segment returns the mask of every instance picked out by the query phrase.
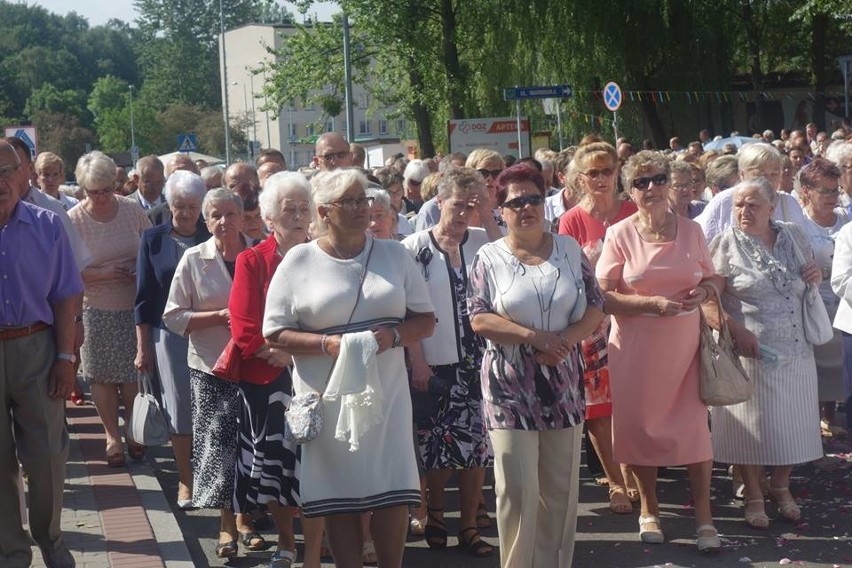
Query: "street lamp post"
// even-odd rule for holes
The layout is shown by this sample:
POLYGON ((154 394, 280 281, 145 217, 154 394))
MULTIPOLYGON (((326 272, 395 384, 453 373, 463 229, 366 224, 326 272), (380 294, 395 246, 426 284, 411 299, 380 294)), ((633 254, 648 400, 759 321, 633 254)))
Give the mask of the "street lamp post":
POLYGON ((130 120, 131 146, 130 150, 132 166, 135 169, 135 164, 139 157, 138 154, 138 149, 135 140, 135 130, 133 108, 133 85, 129 85, 129 98, 130 120))
POLYGON ((254 85, 253 81, 254 73, 249 69, 250 86, 251 96, 252 127, 252 139, 257 140, 256 118, 255 103, 255 96, 254 85))
POLYGON ((225 154, 226 166, 231 164, 230 145, 229 118, 228 90, 227 61, 225 45, 225 30, 224 19, 223 0, 219 0, 219 9, 221 41, 221 61, 222 75, 223 95, 223 114, 225 141, 225 154))

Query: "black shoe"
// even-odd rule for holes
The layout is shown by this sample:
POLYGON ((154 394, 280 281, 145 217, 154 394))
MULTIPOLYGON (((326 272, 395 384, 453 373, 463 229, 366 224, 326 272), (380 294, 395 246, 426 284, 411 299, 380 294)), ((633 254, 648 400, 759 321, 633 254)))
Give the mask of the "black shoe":
POLYGON ((58 545, 51 548, 39 546, 45 564, 47 568, 76 568, 76 562, 73 556, 63 542, 58 545))

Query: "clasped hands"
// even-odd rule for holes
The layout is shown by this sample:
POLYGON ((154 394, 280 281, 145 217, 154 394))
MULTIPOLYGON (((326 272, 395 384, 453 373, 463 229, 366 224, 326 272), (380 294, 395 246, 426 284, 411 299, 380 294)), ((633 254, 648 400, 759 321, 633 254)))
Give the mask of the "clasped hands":
POLYGON ((709 296, 709 292, 705 286, 699 286, 689 291, 685 299, 679 300, 673 300, 663 296, 653 296, 650 303, 651 313, 661 316, 673 316, 683 312, 688 312, 697 308, 707 300, 709 296))
POLYGON ((573 344, 564 334, 541 330, 536 330, 530 344, 534 349, 534 358, 537 363, 547 366, 555 366, 560 364, 567 358, 571 351, 573 344))

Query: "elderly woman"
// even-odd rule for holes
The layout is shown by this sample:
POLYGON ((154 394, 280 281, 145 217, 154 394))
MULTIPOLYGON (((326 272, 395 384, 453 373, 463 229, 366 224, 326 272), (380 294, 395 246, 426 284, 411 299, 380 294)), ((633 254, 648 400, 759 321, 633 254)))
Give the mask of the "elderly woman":
POLYGON ((575 541, 580 451, 584 406, 579 343, 599 326, 604 317, 601 309, 603 301, 588 261, 574 239, 545 232, 544 202, 546 189, 541 174, 523 163, 505 170, 497 179, 497 199, 508 229, 507 237, 480 247, 469 273, 468 303, 472 330, 487 340, 481 370, 484 420, 493 446, 497 500, 497 518, 502 566, 570 566, 575 541))
POLYGON ((314 207, 320 239, 293 247, 276 270, 268 291, 263 331, 268 343, 293 355, 295 366, 293 377, 295 394, 320 393, 326 421, 317 438, 302 446, 300 488, 303 516, 325 518, 328 537, 337 567, 362 566, 363 538, 360 513, 372 512, 372 529, 379 566, 401 567, 406 537, 408 506, 419 503, 419 487, 411 433, 412 414, 402 347, 421 340, 432 332, 435 320, 423 277, 405 250, 392 240, 378 240, 366 234, 370 199, 365 195, 368 181, 358 170, 336 170, 314 176, 314 207), (336 433, 335 425, 342 409, 341 397, 325 391, 329 384, 341 385, 334 391, 363 402, 353 419, 359 424, 377 422, 365 428, 342 428, 336 433))
MULTIPOLYGON (((799 171, 800 192, 806 203, 803 209, 808 221, 803 228, 808 236, 814 252, 815 260, 822 273, 823 281, 820 287, 820 294, 831 318, 835 317, 839 304, 839 299, 831 289, 831 271, 835 239, 839 231, 849 220, 849 214, 845 208, 838 206, 840 191, 839 186, 840 170, 831 161, 817 157, 799 171)), ((824 435, 833 435, 837 425, 835 416, 836 402, 846 400, 843 391, 843 352, 841 331, 836 330, 833 340, 823 345, 813 347, 819 380, 818 388, 821 411, 821 429, 824 435)))
MULTIPOLYGON (((717 460, 739 465, 745 485, 745 522, 753 528, 768 528, 762 485, 765 466, 772 466, 768 492, 785 520, 797 522, 802 514, 788 488, 793 465, 822 457, 822 447, 818 428, 817 379, 813 348, 806 340, 802 324, 802 303, 807 284, 820 284, 822 272, 813 260, 813 252, 807 237, 798 226, 773 221, 772 216, 778 197, 772 185, 763 179, 744 181, 734 189, 734 225, 710 243, 715 270, 724 280, 723 306, 727 312, 728 324, 747 372, 756 389, 750 401, 712 409, 713 450, 717 460), (771 361, 760 355, 766 349, 777 357, 771 361)), ((718 326, 713 308, 706 311, 711 325, 718 326)))
POLYGON ((423 203, 421 195, 421 186, 424 179, 431 173, 427 165, 424 160, 415 159, 410 161, 406 166, 403 175, 403 183, 404 193, 403 200, 405 209, 405 213, 418 213, 423 203))
POLYGON ((840 141, 832 144, 829 148, 826 154, 826 158, 833 162, 840 169, 840 176, 839 183, 841 191, 840 200, 840 204, 852 213, 852 142, 846 142, 840 141))
POLYGON ((401 240, 402 236, 397 231, 397 215, 393 209, 391 203, 391 199, 385 190, 369 188, 366 191, 367 197, 372 199, 369 212, 369 217, 368 232, 374 237, 380 239, 390 239, 401 240))
POLYGON ((699 397, 698 356, 700 324, 699 307, 710 296, 706 282, 713 280, 715 271, 700 227, 695 223, 670 211, 668 202, 670 161, 658 152, 642 151, 631 157, 622 169, 623 182, 638 208, 637 213, 609 228, 596 269, 597 276, 606 298, 607 312, 613 315, 613 326, 608 345, 612 393, 613 452, 615 461, 631 465, 637 480, 641 506, 639 521, 641 541, 649 543, 663 543, 664 537, 660 521, 656 487, 658 466, 687 465, 694 505, 698 551, 718 550, 721 544, 713 524, 710 502, 710 484, 713 458, 706 409, 699 397))
POLYGON ((65 178, 64 161, 57 155, 51 152, 41 152, 37 157, 33 167, 35 171, 39 188, 46 194, 60 201, 66 211, 69 210, 78 203, 78 200, 63 193, 59 189, 65 178))
POLYGON ((412 371, 412 389, 422 392, 414 394, 415 415, 422 417, 417 432, 420 459, 427 474, 428 496, 428 519, 424 535, 430 548, 441 549, 447 545, 447 532, 443 517, 444 507, 444 489, 454 470, 458 470, 461 505, 459 543, 475 556, 489 556, 494 548, 480 539, 477 523, 477 514, 485 471, 491 460, 486 434, 482 421, 482 395, 479 372, 484 344, 471 328, 466 299, 468 273, 476 252, 490 240, 483 229, 467 228, 471 217, 478 208, 488 213, 484 179, 472 168, 448 168, 440 180, 437 197, 442 216, 436 226, 408 237, 403 242, 424 275, 437 316, 436 333, 409 348, 412 371))
POLYGON ((404 191, 403 186, 404 179, 402 175, 395 172, 389 168, 381 168, 375 171, 375 176, 380 182, 382 187, 388 194, 390 198, 390 205, 397 218, 397 232, 402 235, 406 236, 414 232, 413 226, 408 219, 402 212, 404 207, 403 196, 404 191))
MULTIPOLYGON (((577 149, 567 175, 566 184, 579 188, 583 196, 578 205, 563 215, 559 222, 559 233, 573 237, 580 244, 594 269, 607 227, 635 213, 637 206, 631 201, 618 197, 616 184, 618 161, 615 148, 604 142, 592 142, 577 149)), ((633 509, 631 501, 637 499, 631 474, 612 460, 612 405, 607 350, 606 350, 609 322, 605 321, 592 335, 581 342, 581 350, 584 366, 583 372, 586 408, 586 426, 595 451, 606 476, 609 487, 610 510, 619 514, 631 513, 633 509), (628 497, 628 485, 632 496, 628 497)))
MULTIPOLYGON (((285 411, 289 403, 292 386, 290 370, 292 361, 289 355, 281 350, 267 345, 261 332, 266 293, 275 270, 291 248, 306 241, 310 218, 311 187, 306 178, 299 173, 278 173, 269 177, 258 204, 271 233, 263 242, 239 255, 229 302, 231 335, 241 355, 239 392, 243 402, 239 423, 234 509, 239 513, 248 513, 260 506, 268 507, 278 530, 278 546, 270 564, 270 568, 288 568, 295 560, 295 541, 293 529, 293 511, 298 506, 299 483, 295 475, 298 459, 296 446, 282 439, 285 411)), ((307 537, 305 556, 319 567, 322 526, 316 527, 317 521, 302 519, 307 537)))
POLYGON ((670 189, 668 198, 672 211, 681 216, 691 219, 693 219, 702 212, 706 204, 701 201, 695 201, 694 197, 695 191, 695 183, 693 179, 695 164, 677 159, 670 164, 670 189))
POLYGON ((202 204, 202 213, 212 237, 199 245, 188 249, 177 265, 163 316, 163 322, 172 332, 188 338, 188 360, 192 407, 192 451, 194 464, 192 502, 195 507, 221 509, 220 533, 216 554, 221 558, 236 556, 238 536, 246 549, 257 550, 265 546, 264 540, 254 532, 242 514, 235 516, 232 510, 238 426, 241 404, 237 385, 212 375, 212 369, 230 339, 228 303, 237 256, 248 245, 241 231, 243 207, 241 197, 226 189, 216 189, 207 193, 202 204))
MULTIPOLYGON (((93 262, 81 272, 84 284, 83 319, 85 340, 81 348, 82 375, 90 384, 92 395, 106 433, 106 461, 110 467, 121 467, 126 463, 118 419, 120 398, 125 409, 132 409, 137 390, 137 376, 134 368, 135 346, 133 309, 136 292, 136 265, 141 235, 151 225, 143 210, 131 201, 114 195, 115 163, 102 152, 95 151, 81 157, 76 168, 76 178, 85 193, 85 199, 69 211, 69 218, 92 255, 93 262)), ((129 456, 134 459, 143 459, 144 447, 127 439, 129 456)))
POLYGON ((192 506, 192 481, 191 456, 192 430, 189 370, 187 362, 188 343, 186 338, 169 330, 163 323, 162 317, 177 264, 187 249, 199 245, 211 236, 201 217, 201 207, 206 188, 200 177, 188 171, 178 171, 171 175, 165 184, 164 193, 171 215, 172 220, 144 231, 140 244, 136 272, 137 284, 135 314, 137 346, 135 365, 140 373, 153 373, 155 366, 160 380, 163 412, 170 429, 170 436, 179 478, 177 500, 178 508, 186 509, 192 506))

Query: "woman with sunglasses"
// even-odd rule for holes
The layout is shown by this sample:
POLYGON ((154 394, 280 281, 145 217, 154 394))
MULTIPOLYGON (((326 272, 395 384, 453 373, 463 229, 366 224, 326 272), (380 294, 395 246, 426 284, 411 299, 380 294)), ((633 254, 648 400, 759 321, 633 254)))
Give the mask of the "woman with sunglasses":
POLYGON ((315 439, 301 446, 300 494, 303 516, 322 517, 337 567, 360 567, 363 563, 364 538, 360 515, 372 512, 371 529, 379 566, 401 567, 408 525, 408 506, 420 503, 420 492, 412 436, 412 414, 403 347, 432 334, 435 318, 424 279, 411 256, 397 241, 367 235, 370 199, 365 192, 369 182, 359 170, 347 169, 318 173, 312 180, 317 240, 292 247, 277 268, 268 289, 263 329, 268 344, 292 354, 295 366, 292 376, 295 395, 314 393, 323 395, 324 424, 315 439), (340 394, 347 395, 347 411, 363 416, 365 409, 378 421, 355 424, 357 432, 335 432, 344 426, 339 421, 343 396, 332 397, 327 388, 338 374, 342 375, 340 394), (362 381, 354 380, 360 368, 362 381))
POLYGON ((698 550, 703 551, 719 550, 721 544, 713 524, 710 503, 710 485, 713 455, 706 408, 699 398, 698 358, 700 323, 699 306, 708 299, 715 270, 699 224, 670 211, 668 202, 670 161, 658 152, 642 151, 630 158, 622 170, 622 178, 638 208, 638 213, 609 228, 596 269, 597 276, 606 298, 607 313, 613 314, 613 327, 609 343, 609 355, 613 408, 613 451, 615 461, 631 465, 638 483, 641 507, 639 522, 641 541, 648 543, 663 543, 664 537, 660 523, 656 487, 658 466, 677 466, 686 464, 694 502, 698 550))
POLYGON ((504 238, 481 247, 469 272, 468 305, 473 331, 487 339, 481 370, 484 421, 493 445, 501 566, 565 566, 571 563, 575 537, 580 451, 584 406, 579 343, 599 326, 604 317, 602 297, 589 263, 576 241, 544 230, 545 181, 539 172, 524 163, 506 169, 497 179, 497 199, 509 232, 504 238))
MULTIPOLYGON (((637 209, 632 201, 620 198, 617 193, 618 156, 614 147, 604 142, 592 142, 578 148, 568 170, 567 184, 581 189, 583 197, 578 205, 567 212, 560 219, 559 234, 571 236, 580 244, 594 269, 606 230, 609 226, 635 213, 637 209)), ((586 427, 591 441, 604 472, 609 488, 610 509, 616 514, 628 514, 633 512, 632 502, 639 499, 630 472, 612 460, 612 407, 607 353, 606 349, 609 326, 607 319, 591 336, 583 340, 581 349, 584 365, 584 384, 586 408, 586 427)))

